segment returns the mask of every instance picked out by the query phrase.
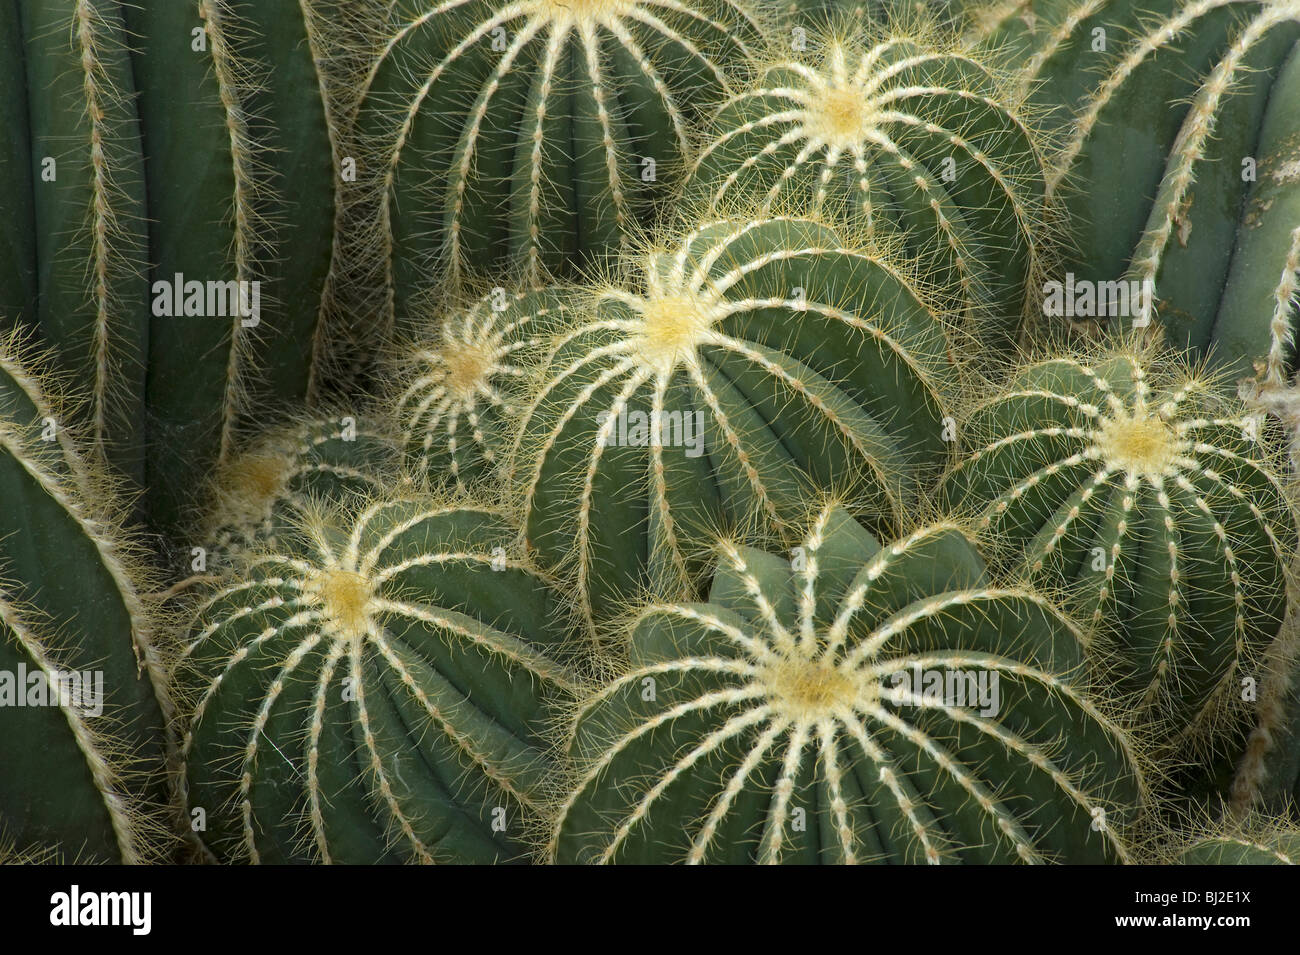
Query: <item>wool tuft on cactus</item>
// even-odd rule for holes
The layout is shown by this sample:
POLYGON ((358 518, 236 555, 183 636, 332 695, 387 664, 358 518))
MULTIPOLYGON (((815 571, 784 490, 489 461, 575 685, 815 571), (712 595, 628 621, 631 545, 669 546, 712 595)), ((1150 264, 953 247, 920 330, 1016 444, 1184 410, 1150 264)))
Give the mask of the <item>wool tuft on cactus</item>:
POLYGON ((557 810, 549 857, 558 862, 907 863, 1106 862, 1128 858, 1123 832, 1143 799, 1143 781, 1133 743, 1087 696, 1081 632, 1059 611, 1031 590, 995 586, 968 536, 957 525, 938 523, 883 546, 839 507, 815 511, 791 560, 723 540, 708 604, 651 604, 631 627, 625 671, 579 705, 568 745, 575 767, 570 791, 557 810))

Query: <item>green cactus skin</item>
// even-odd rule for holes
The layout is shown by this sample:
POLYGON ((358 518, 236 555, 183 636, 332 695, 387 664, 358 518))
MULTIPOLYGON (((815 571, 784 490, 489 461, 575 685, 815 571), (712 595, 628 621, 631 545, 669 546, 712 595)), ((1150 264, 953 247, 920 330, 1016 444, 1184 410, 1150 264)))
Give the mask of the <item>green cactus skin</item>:
POLYGON ((707 542, 719 527, 785 530, 801 520, 806 492, 832 488, 857 495, 865 518, 885 528, 895 528, 929 474, 943 466, 953 446, 945 440, 946 390, 956 377, 955 341, 907 272, 867 248, 855 248, 835 228, 807 220, 776 218, 709 223, 636 260, 637 281, 599 290, 557 344, 538 395, 525 413, 511 470, 522 497, 528 539, 546 566, 563 568, 575 582, 576 595, 590 626, 647 590, 689 600, 708 566, 707 542))
POLYGON ((471 273, 498 275, 516 269, 521 280, 535 284, 548 272, 571 276, 575 265, 619 251, 671 194, 692 144, 693 122, 726 97, 736 71, 743 71, 762 34, 744 4, 725 0, 533 0, 505 5, 484 0, 402 0, 396 4, 378 50, 358 117, 358 131, 379 203, 371 246, 381 256, 375 267, 386 277, 385 321, 407 312, 409 296, 433 271, 454 281, 471 273))
POLYGON ((205 521, 204 542, 209 570, 230 570, 241 554, 251 548, 276 547, 284 533, 293 529, 296 510, 309 505, 359 506, 393 484, 400 464, 400 453, 395 439, 381 424, 366 417, 339 414, 308 417, 262 436, 230 460, 217 474, 211 489, 212 504, 205 521))
POLYGON ((1173 863, 1192 865, 1300 865, 1300 830, 1292 826, 1275 825, 1261 832, 1231 833, 1205 836, 1182 849, 1173 858, 1173 863))
POLYGON ((149 196, 152 283, 175 280, 263 282, 261 319, 154 315, 150 321, 148 362, 149 458, 146 479, 149 511, 159 527, 176 531, 193 518, 193 490, 235 451, 241 416, 277 404, 288 404, 306 398, 317 359, 317 322, 328 287, 334 207, 334 152, 326 116, 327 102, 307 5, 281 0, 247 5, 226 0, 201 0, 197 3, 142 4, 125 7, 126 22, 134 37, 149 196), (282 122, 273 136, 266 133, 269 121, 282 122), (258 52, 271 58, 267 64, 254 59, 258 52), (197 29, 204 48, 195 50, 197 29))
POLYGON ((1090 862, 1126 860, 1121 833, 1143 798, 1140 770, 1128 739, 1081 692, 1081 634, 1057 609, 1028 591, 993 586, 969 538, 954 524, 936 524, 883 547, 840 508, 825 507, 813 517, 795 563, 725 542, 708 603, 648 607, 632 629, 627 672, 581 704, 568 749, 577 767, 573 789, 558 810, 549 852, 556 862, 1090 862), (953 698, 927 700, 894 674, 912 674, 914 668, 999 673, 998 712, 983 714, 953 698))
POLYGON ((551 772, 542 733, 555 703, 572 696, 575 678, 562 662, 566 637, 555 593, 544 578, 510 553, 517 532, 497 513, 478 508, 455 509, 418 501, 376 501, 350 523, 303 512, 301 541, 250 560, 239 579, 208 596, 194 618, 177 673, 178 685, 189 691, 191 721, 182 745, 189 807, 207 811, 205 841, 220 859, 259 862, 505 862, 527 858, 529 828, 551 772))
MULTIPOLYGON (((19 671, 98 671, 102 676, 102 714, 61 699, 59 705, 21 706, 0 693, 0 829, 18 845, 58 846, 83 861, 136 863, 157 860, 167 846, 165 761, 167 752, 165 722, 173 713, 165 685, 166 665, 154 635, 154 622, 137 592, 146 581, 134 557, 134 546, 112 513, 113 487, 88 467, 63 429, 69 410, 53 403, 25 368, 34 360, 12 336, 0 341, 0 521, 0 671, 17 681, 19 671)), ((29 700, 29 685, 15 688, 29 700)))
POLYGON ((1238 377, 1262 370, 1277 380, 1294 371, 1300 258, 1300 6, 1293 2, 1131 0, 1052 0, 1003 4, 973 34, 1021 51, 1027 85, 1040 83, 1033 100, 1055 110, 1068 135, 1051 185, 1071 212, 1075 250, 1071 268, 1079 279, 1153 281, 1154 307, 1120 319, 1159 324, 1169 343, 1203 354, 1238 377), (1243 159, 1256 162, 1255 182, 1246 181, 1243 159), (1098 29, 1105 30, 1106 52, 1094 52, 1098 29))
POLYGON ((6 138, 3 173, 7 186, 0 194, 0 217, 6 225, 0 258, 0 332, 19 324, 40 330, 43 344, 55 352, 64 368, 90 396, 82 410, 87 440, 126 474, 138 480, 143 475, 144 370, 148 336, 148 287, 140 266, 148 257, 143 156, 134 107, 135 88, 122 15, 118 0, 20 0, 0 14, 0 47, 6 138))
POLYGON ((1218 392, 1212 378, 1190 371, 1169 353, 1120 347, 1103 354, 1053 357, 1021 367, 1003 391, 974 405, 961 429, 971 453, 955 466, 942 487, 947 500, 975 512, 986 541, 1048 588, 1068 591, 1081 618, 1116 635, 1116 688, 1134 695, 1134 717, 1211 730, 1223 725, 1221 708, 1240 700, 1242 678, 1253 677, 1262 652, 1278 632, 1286 599, 1287 570, 1296 548, 1296 528, 1262 418, 1218 392))
POLYGON ((468 305, 453 305, 445 310, 433 334, 398 352, 395 395, 390 401, 410 466, 433 487, 444 485, 463 495, 499 482, 503 463, 513 443, 519 415, 526 406, 538 372, 566 311, 567 297, 564 292, 533 290, 511 293, 500 287, 468 305))
POLYGON ((864 229, 891 236, 926 264, 927 272, 959 293, 958 305, 994 322, 1005 341, 1019 332, 1019 319, 1031 303, 1037 311, 1043 258, 1046 179, 1043 137, 1022 116, 1011 76, 954 49, 952 37, 931 27, 909 34, 871 28, 827 31, 809 38, 807 53, 778 52, 750 88, 732 98, 710 121, 710 142, 694 164, 686 193, 717 215, 737 198, 760 201, 763 212, 790 209, 793 196, 820 215, 847 216, 864 229))

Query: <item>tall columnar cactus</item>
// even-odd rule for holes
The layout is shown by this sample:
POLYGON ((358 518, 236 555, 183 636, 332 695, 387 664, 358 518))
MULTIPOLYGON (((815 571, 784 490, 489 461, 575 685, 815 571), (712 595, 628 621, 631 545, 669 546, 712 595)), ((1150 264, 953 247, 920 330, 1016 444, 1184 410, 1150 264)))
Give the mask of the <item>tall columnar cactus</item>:
POLYGON ((384 316, 405 314, 410 296, 433 270, 454 280, 468 272, 521 270, 525 279, 536 282, 547 271, 562 273, 622 248, 670 194, 692 145, 693 122, 724 98, 737 75, 743 75, 761 33, 746 4, 729 0, 533 0, 504 4, 479 0, 404 0, 393 4, 358 114, 359 144, 377 195, 371 243, 387 288, 384 316))
POLYGON ((81 457, 64 430, 69 410, 49 399, 20 362, 15 338, 0 339, 0 594, 0 832, 19 846, 59 847, 69 856, 88 862, 142 862, 157 858, 167 845, 164 720, 172 714, 165 688, 166 667, 154 639, 154 624, 136 589, 145 578, 112 509, 113 489, 81 457))
POLYGON ((716 213, 735 201, 761 201, 764 212, 810 202, 816 213, 850 217, 864 228, 894 236, 960 295, 959 304, 995 321, 1004 333, 1015 333, 1028 301, 1038 302, 1039 274, 1043 267, 1045 200, 1044 136, 1025 120, 1011 76, 991 67, 992 57, 976 58, 954 50, 954 39, 931 27, 913 34, 891 32, 890 26, 819 32, 797 43, 795 53, 782 46, 750 88, 734 97, 712 117, 709 143, 694 164, 688 191, 716 213))
POLYGON ((572 791, 559 808, 549 852, 559 862, 1105 862, 1127 858, 1122 832, 1142 800, 1142 782, 1130 741, 1083 693, 1081 635, 1059 611, 1028 590, 999 588, 990 581, 970 539, 955 525, 935 524, 884 547, 838 507, 817 512, 793 561, 725 542, 707 604, 666 604, 649 607, 632 628, 627 672, 581 704, 568 748, 577 768, 572 791))
POLYGON ((309 505, 361 506, 396 481, 401 459, 394 436, 369 417, 337 414, 307 417, 266 433, 232 458, 216 473, 210 489, 211 501, 202 532, 205 563, 213 559, 227 565, 247 547, 277 547, 280 535, 293 527, 296 510, 309 505))
POLYGON ((757 219, 709 223, 636 259, 631 281, 597 290, 557 344, 538 395, 525 412, 512 468, 522 491, 527 536, 545 563, 571 572, 587 620, 613 615, 646 587, 662 595, 691 596, 708 564, 707 542, 720 526, 784 532, 801 520, 805 492, 833 487, 855 495, 876 525, 895 528, 923 485, 949 455, 948 389, 958 375, 954 341, 913 277, 893 259, 852 243, 836 229, 806 219, 757 219))
POLYGON ((432 485, 445 484, 462 493, 497 482, 522 411, 566 310, 565 293, 536 290, 516 293, 499 287, 471 304, 451 305, 415 343, 399 349, 392 406, 410 466, 432 485))
POLYGON ((1049 0, 1045 3, 1004 3, 980 23, 974 35, 1018 49, 1025 63, 1025 84, 1037 86, 1034 101, 1054 109, 1067 137, 1051 184, 1072 213, 1075 257, 1070 265, 1078 280, 1151 282, 1151 300, 1114 317, 1126 324, 1159 324, 1170 342, 1205 354, 1238 377, 1262 370, 1277 383, 1295 371, 1300 277, 1300 4, 1278 0, 1155 0, 1139 3, 1117 0, 1049 0))
POLYGON ((329 0, 277 0, 271 3, 213 0, 141 4, 104 0, 20 0, 0 14, 0 71, 4 71, 6 142, 0 154, 8 187, 0 199, 0 215, 8 225, 0 260, 0 321, 33 326, 92 397, 86 415, 90 439, 128 476, 147 487, 146 503, 160 528, 173 529, 191 514, 192 490, 234 447, 241 414, 307 398, 324 349, 319 316, 334 292, 330 274, 337 150, 328 109, 337 80, 328 69, 318 22, 329 0))
POLYGON ((340 523, 307 510, 299 514, 300 538, 248 560, 241 573, 208 596, 195 616, 177 674, 178 685, 188 692, 190 723, 182 746, 189 808, 205 810, 207 832, 199 834, 220 858, 263 862, 505 862, 526 858, 528 830, 550 775, 544 732, 554 703, 569 696, 576 679, 562 661, 567 653, 557 598, 545 579, 511 551, 516 534, 498 513, 476 508, 457 510, 421 501, 388 500, 340 523))
POLYGON ((0 221, 5 222, 0 250, 0 333, 19 321, 40 329, 42 339, 90 397, 84 409, 89 441, 127 474, 141 479, 144 470, 145 368, 149 339, 149 288, 143 268, 149 256, 144 160, 135 107, 136 87, 121 5, 115 0, 19 0, 0 11, 0 118, 5 132, 0 150, 6 188, 0 191, 0 221))
POLYGON ((1296 527, 1262 417, 1222 395, 1210 377, 1190 370, 1169 354, 1125 348, 1096 356, 1053 357, 1021 367, 1006 388, 972 407, 961 430, 971 453, 956 465, 943 486, 948 501, 973 510, 988 544, 1049 588, 1069 591, 1083 619, 1116 634, 1116 686, 1134 696, 1135 716, 1172 723, 1171 730, 1216 728, 1226 705, 1243 700, 1243 680, 1257 680, 1259 656, 1278 631, 1286 599, 1287 568, 1296 548, 1296 527))

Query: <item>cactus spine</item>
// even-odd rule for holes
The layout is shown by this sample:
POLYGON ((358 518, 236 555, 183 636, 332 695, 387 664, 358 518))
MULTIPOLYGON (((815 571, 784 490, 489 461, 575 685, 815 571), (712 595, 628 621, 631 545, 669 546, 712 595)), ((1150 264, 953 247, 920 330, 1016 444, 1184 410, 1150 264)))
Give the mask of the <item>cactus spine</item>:
POLYGON ((378 500, 351 519, 300 511, 300 537, 248 559, 240 574, 215 587, 196 613, 178 670, 178 685, 188 690, 190 719, 183 743, 188 804, 208 810, 207 842, 220 858, 264 862, 506 862, 527 857, 527 832, 550 775, 543 732, 553 702, 572 693, 576 679, 561 660, 566 653, 556 597, 544 578, 510 550, 515 533, 498 513, 476 508, 456 510, 422 501, 378 500))
POLYGON ((1101 862, 1128 857, 1119 833, 1141 800, 1141 785, 1128 739, 1082 693, 1080 634, 1064 616, 1030 591, 993 586, 970 540, 953 524, 936 524, 884 547, 840 509, 826 507, 812 517, 795 566, 776 556, 724 542, 708 604, 651 605, 632 628, 627 672, 581 704, 569 747, 577 768, 573 789, 558 811, 550 851, 559 862, 1101 862), (984 709, 923 689, 922 673, 977 671, 998 675, 999 705, 984 709))
POLYGON ((686 598, 707 568, 707 541, 720 525, 786 530, 800 519, 804 494, 833 487, 858 494, 863 508, 879 525, 893 528, 922 485, 945 462, 950 446, 944 439, 947 391, 957 374, 953 340, 927 295, 893 258, 852 243, 835 229, 807 219, 759 218, 710 223, 635 260, 639 274, 600 290, 559 339, 539 393, 524 414, 513 469, 522 491, 527 535, 544 563, 571 571, 588 622, 607 616, 646 589, 686 598))

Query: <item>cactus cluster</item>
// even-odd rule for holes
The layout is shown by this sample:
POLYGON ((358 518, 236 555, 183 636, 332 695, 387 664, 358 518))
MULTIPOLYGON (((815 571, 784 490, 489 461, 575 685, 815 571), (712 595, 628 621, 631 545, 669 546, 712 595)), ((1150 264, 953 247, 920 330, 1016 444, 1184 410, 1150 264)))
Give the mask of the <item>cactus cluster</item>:
POLYGON ((0 861, 267 863, 1238 863, 1295 861, 1300 792, 1299 500, 1300 20, 1296 2, 1074 0, 788 4, 785 0, 214 0, 19 0, 0 9, 0 133, 0 349, 0 861))

